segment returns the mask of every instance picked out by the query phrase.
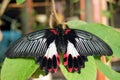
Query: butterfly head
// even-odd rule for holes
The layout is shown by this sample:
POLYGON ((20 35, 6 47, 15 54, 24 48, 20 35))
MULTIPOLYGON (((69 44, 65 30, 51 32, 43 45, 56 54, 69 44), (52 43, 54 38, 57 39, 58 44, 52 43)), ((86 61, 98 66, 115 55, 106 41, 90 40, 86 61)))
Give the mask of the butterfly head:
POLYGON ((56 29, 60 38, 61 35, 61 38, 64 34, 64 32, 67 27, 67 25, 65 24, 59 24, 56 28, 56 29))
POLYGON ((67 24, 68 23, 61 23, 63 24, 58 24, 57 28, 60 28, 65 29, 69 28, 67 24))
POLYGON ((62 32, 66 29, 70 27, 66 26, 68 25, 64 23, 65 24, 60 24, 57 26, 57 30, 58 32, 62 32))

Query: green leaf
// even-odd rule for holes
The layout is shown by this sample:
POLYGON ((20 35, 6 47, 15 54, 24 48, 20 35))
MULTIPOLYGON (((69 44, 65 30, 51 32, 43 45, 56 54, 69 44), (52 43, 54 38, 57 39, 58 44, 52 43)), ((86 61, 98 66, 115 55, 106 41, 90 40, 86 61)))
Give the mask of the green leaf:
POLYGON ((97 73, 95 61, 93 57, 88 57, 88 62, 85 63, 85 68, 83 68, 81 69, 81 73, 80 74, 76 72, 74 73, 72 73, 68 72, 66 68, 62 65, 60 65, 60 68, 62 72, 66 79, 67 80, 96 80, 96 73, 97 73))
POLYGON ((106 62, 110 61, 112 58, 112 56, 106 56, 106 62))
POLYGON ((25 2, 25 0, 16 0, 16 1, 17 4, 21 4, 25 2))
POLYGON ((73 22, 72 20, 67 22, 70 27, 73 28, 79 28, 77 29, 81 28, 78 26, 81 26, 88 23, 86 23, 86 22, 78 20, 74 20, 73 22))
POLYGON ((105 75, 107 76, 105 77, 107 77, 111 80, 120 80, 120 73, 116 72, 113 70, 108 66, 102 63, 100 60, 96 59, 96 63, 99 70, 105 75))
POLYGON ((83 24, 83 22, 79 21, 70 21, 72 22, 68 22, 68 26, 72 27, 73 28, 84 30, 92 33, 96 35, 102 39, 107 43, 108 43, 108 46, 109 44, 113 51, 113 56, 120 58, 120 53, 119 55, 120 51, 120 43, 119 45, 120 41, 120 32, 116 31, 114 28, 107 26, 106 26, 102 24, 93 23, 87 24, 83 24))
POLYGON ((46 71, 44 71, 39 68, 34 72, 34 73, 32 77, 35 78, 39 78, 40 74, 44 76, 46 75, 45 72, 46 71))
POLYGON ((6 58, 4 62, 4 64, 1 71, 1 80, 28 80, 34 72, 38 69, 38 65, 34 63, 36 62, 35 61, 31 59, 10 59, 6 58))

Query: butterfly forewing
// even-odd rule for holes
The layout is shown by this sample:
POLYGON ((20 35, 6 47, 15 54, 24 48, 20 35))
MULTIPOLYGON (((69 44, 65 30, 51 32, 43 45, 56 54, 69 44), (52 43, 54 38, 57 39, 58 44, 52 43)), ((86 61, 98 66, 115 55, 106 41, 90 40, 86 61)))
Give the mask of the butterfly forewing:
POLYGON ((47 36, 45 36, 45 33, 48 31, 46 30, 41 30, 43 31, 38 31, 28 34, 17 40, 17 41, 12 44, 11 44, 6 53, 6 56, 11 58, 20 57, 33 57, 38 56, 36 55, 43 56, 44 55, 47 49, 47 43, 46 45, 47 36))

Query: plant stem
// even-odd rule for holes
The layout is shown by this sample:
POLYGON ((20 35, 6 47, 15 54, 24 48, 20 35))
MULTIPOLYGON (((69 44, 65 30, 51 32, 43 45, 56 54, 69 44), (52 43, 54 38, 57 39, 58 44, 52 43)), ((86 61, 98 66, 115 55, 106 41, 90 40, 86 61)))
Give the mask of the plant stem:
POLYGON ((52 11, 50 15, 49 24, 50 28, 53 28, 52 23, 53 17, 53 13, 52 11))
POLYGON ((115 27, 114 26, 114 14, 113 16, 114 12, 112 2, 112 0, 110 0, 110 8, 111 18, 110 16, 111 26, 115 27))
POLYGON ((56 1, 52 0, 52 10, 55 17, 57 23, 60 24, 61 22, 58 18, 58 16, 56 12, 55 3, 55 2, 56 1))

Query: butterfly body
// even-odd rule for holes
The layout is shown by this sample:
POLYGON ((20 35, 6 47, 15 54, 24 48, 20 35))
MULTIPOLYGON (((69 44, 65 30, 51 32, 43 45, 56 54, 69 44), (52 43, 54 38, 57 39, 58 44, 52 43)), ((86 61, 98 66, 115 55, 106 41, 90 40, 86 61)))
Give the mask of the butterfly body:
POLYGON ((23 58, 27 57, 31 57, 36 59, 37 63, 41 64, 40 65, 40 68, 46 71, 47 72, 56 72, 60 63, 60 53, 63 53, 63 59, 64 57, 63 63, 70 73, 71 72, 77 71, 80 72, 80 69, 84 67, 85 65, 85 61, 87 61, 87 56, 89 56, 94 55, 92 56, 112 55, 112 51, 110 47, 102 40, 96 36, 88 32, 82 30, 72 29, 69 28, 63 29, 62 25, 60 23, 57 28, 53 29, 47 29, 41 30, 34 32, 28 34, 19 39, 9 47, 6 53, 6 56, 10 58, 16 58, 23 57, 23 58))

